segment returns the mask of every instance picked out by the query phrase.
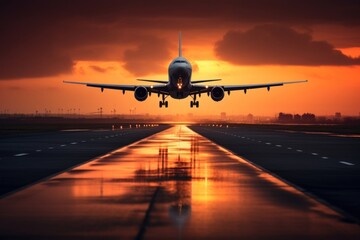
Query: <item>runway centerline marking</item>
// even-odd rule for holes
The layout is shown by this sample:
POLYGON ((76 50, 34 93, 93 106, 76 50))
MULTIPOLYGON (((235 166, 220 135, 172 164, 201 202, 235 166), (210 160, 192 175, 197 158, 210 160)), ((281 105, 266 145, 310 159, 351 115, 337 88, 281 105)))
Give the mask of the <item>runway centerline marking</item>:
POLYGON ((70 144, 75 145, 77 144, 77 142, 73 142, 70 144))
POLYGON ((276 147, 282 147, 282 145, 276 145, 276 147))
POLYGON ((29 153, 18 153, 20 154, 16 154, 13 156, 18 157, 29 155, 29 153))
POLYGON ((65 147, 66 145, 67 144, 64 144, 60 145, 60 147, 65 147))
POLYGON ((41 152, 42 150, 41 149, 37 149, 36 152, 41 152))
POLYGON ((341 163, 345 165, 352 166, 356 164, 354 164, 349 162, 343 161, 338 162, 341 163))
POLYGON ((328 157, 324 157, 326 156, 322 157, 322 159, 328 159, 328 157))
POLYGON ((302 150, 298 149, 298 150, 295 151, 299 152, 304 152, 302 150))
POLYGON ((317 156, 319 154, 317 153, 312 153, 312 155, 317 156))

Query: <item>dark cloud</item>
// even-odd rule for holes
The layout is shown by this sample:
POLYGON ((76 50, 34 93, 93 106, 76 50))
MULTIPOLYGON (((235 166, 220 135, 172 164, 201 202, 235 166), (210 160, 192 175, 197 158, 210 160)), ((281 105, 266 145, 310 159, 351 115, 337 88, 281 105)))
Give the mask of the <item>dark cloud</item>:
POLYGON ((109 71, 114 70, 114 68, 112 67, 102 67, 94 65, 90 65, 92 66, 88 66, 93 70, 97 72, 104 73, 105 73, 109 71))
POLYGON ((171 58, 170 52, 170 48, 169 43, 165 40, 160 38, 154 37, 143 39, 142 38, 143 42, 133 49, 126 50, 124 54, 124 59, 125 63, 124 67, 130 72, 134 74, 139 76, 144 75, 151 73, 166 72, 166 64, 171 58))
POLYGON ((158 25, 152 27, 174 26, 173 22, 179 23, 190 18, 199 20, 191 23, 197 27, 197 22, 205 25, 207 23, 200 20, 205 19, 215 19, 221 22, 225 20, 229 20, 241 22, 261 23, 266 22, 309 23, 313 24, 326 23, 351 24, 360 24, 360 19, 359 15, 360 7, 358 0, 318 0, 314 1, 300 0, 285 1, 283 0, 222 0, 221 2, 217 0, 182 0, 176 8, 173 2, 166 0, 133 0, 129 1, 109 0, 51 0, 53 1, 39 0, 26 1, 20 0, 3 0, 1 4, 3 15, 6 16, 13 15, 14 10, 22 14, 17 17, 26 18, 30 17, 39 19, 44 17, 52 21, 62 21, 68 19, 72 20, 75 18, 79 20, 97 24, 122 23, 128 26, 139 26, 140 20, 144 24, 151 19, 151 23, 158 22, 158 25), (157 21, 164 19, 170 18, 174 21, 166 22, 157 21), (123 21, 128 19, 137 19, 134 21, 123 21), (180 22, 176 21, 178 19, 182 20, 180 22))
POLYGON ((314 41, 309 33, 300 33, 288 27, 267 24, 255 27, 247 31, 230 31, 225 34, 222 40, 216 43, 215 48, 216 55, 220 58, 235 64, 244 65, 309 65, 313 66, 326 65, 356 65, 360 64, 360 58, 352 58, 343 54, 341 51, 337 50, 329 43, 325 41, 314 41))
POLYGON ((10 44, 0 46, 0 64, 1 68, 0 75, 0 79, 6 79, 40 77, 52 76, 64 73, 70 73, 74 64, 70 56, 65 55, 58 49, 43 41, 32 44, 23 38, 22 41, 14 45, 10 44))
POLYGON ((343 1, 339 0, 320 0, 314 1, 294 0, 290 1, 276 0, 225 0, 221 1, 215 0, 183 0, 175 7, 173 2, 166 0, 147 1, 141 0, 124 1, 112 0, 34 0, 30 1, 14 0, 1 0, 0 5, 0 62, 1 66, 0 79, 11 79, 31 77, 44 77, 70 72, 74 63, 78 60, 115 61, 126 61, 125 67, 134 74, 146 74, 155 72, 163 69, 154 61, 148 61, 146 66, 142 66, 141 70, 136 69, 141 54, 147 58, 146 53, 153 54, 157 49, 154 59, 162 63, 168 55, 168 44, 160 45, 154 45, 154 51, 146 50, 149 46, 143 40, 162 31, 179 31, 224 29, 231 26, 273 23, 308 26, 315 24, 334 24, 352 27, 360 27, 360 4, 354 0, 343 1))

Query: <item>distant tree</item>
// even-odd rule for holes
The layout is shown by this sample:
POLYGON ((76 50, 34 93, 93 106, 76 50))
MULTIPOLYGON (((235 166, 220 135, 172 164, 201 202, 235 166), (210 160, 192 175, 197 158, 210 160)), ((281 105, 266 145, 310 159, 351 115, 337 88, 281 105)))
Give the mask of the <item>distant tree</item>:
POLYGON ((288 123, 293 121, 293 116, 292 114, 288 114, 280 112, 278 117, 278 121, 284 123, 288 123))
POLYGON ((309 113, 304 113, 302 116, 302 122, 307 123, 311 123, 315 122, 316 116, 315 118, 315 114, 309 113))
POLYGON ((294 117, 294 122, 300 123, 302 119, 301 115, 297 114, 295 114, 294 117))

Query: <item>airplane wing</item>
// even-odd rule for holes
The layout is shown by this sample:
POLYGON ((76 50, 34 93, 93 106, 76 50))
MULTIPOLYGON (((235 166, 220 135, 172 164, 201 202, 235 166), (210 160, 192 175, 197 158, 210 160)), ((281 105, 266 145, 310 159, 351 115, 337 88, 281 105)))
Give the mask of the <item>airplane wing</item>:
POLYGON ((158 83, 167 84, 168 82, 169 81, 163 80, 159 80, 145 79, 137 79, 138 81, 149 82, 158 83))
POLYGON ((158 93, 162 94, 169 95, 168 90, 167 92, 166 86, 165 84, 149 85, 141 86, 143 85, 129 85, 109 84, 93 83, 83 82, 63 81, 64 83, 73 84, 86 85, 84 86, 99 88, 100 88, 102 92, 105 88, 106 89, 123 90, 123 92, 128 91, 135 91, 136 88, 140 86, 144 87, 150 92, 158 93))
POLYGON ((229 91, 227 92, 239 90, 244 90, 245 92, 250 89, 265 88, 267 88, 269 91, 271 87, 282 86, 286 84, 290 84, 301 83, 307 82, 307 80, 299 80, 301 81, 283 82, 272 83, 258 84, 236 85, 219 85, 215 86, 197 85, 193 85, 190 94, 202 93, 211 92, 211 90, 215 87, 219 87, 223 88, 224 91, 229 91))
POLYGON ((205 80, 192 80, 191 83, 194 84, 208 82, 220 81, 222 79, 207 79, 205 80))

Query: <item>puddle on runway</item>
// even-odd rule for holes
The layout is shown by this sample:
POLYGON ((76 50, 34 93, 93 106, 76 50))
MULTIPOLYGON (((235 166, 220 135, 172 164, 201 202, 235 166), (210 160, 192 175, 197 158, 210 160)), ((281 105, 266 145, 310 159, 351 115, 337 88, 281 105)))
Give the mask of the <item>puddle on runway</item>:
POLYGON ((351 239, 359 238, 359 225, 345 223, 342 216, 317 202, 272 176, 263 172, 250 164, 183 126, 178 125, 124 148, 115 151, 74 169, 8 197, 0 200, 0 237, 45 239, 136 239, 209 239, 214 238, 231 239, 288 238, 297 239, 338 239, 344 237, 351 239))

